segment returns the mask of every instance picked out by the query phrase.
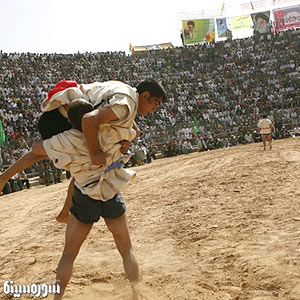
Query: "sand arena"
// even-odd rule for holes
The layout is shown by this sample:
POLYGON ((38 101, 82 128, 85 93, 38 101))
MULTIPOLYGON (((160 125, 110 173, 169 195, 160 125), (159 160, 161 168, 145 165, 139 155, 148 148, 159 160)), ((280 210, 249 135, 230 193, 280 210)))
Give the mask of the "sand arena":
MULTIPOLYGON (((122 194, 127 203, 127 212, 135 251, 139 261, 142 279, 142 289, 147 300, 228 300, 232 299, 247 300, 300 300, 300 204, 299 198, 300 138, 274 141, 273 151, 262 151, 262 143, 162 159, 137 168, 137 177, 123 189, 122 194)), ((31 189, 1 197, 0 224, 0 276, 1 292, 4 280, 13 280, 18 283, 52 280, 63 248, 65 225, 56 222, 55 217, 62 207, 68 184, 66 180, 62 183, 46 187, 38 186, 31 189)), ((68 286, 64 299, 81 300, 130 300, 130 288, 124 274, 121 258, 115 248, 112 237, 102 219, 93 228, 75 262, 73 275, 68 286)), ((2 294, 0 299, 11 299, 2 294)), ((33 299, 25 296, 20 299, 33 299)))

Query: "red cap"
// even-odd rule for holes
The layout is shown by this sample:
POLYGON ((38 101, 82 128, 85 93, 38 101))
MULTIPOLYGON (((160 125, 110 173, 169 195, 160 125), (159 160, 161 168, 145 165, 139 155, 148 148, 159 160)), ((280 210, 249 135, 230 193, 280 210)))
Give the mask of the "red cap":
POLYGON ((55 88, 51 89, 48 93, 48 100, 50 100, 52 96, 58 92, 59 92, 71 87, 77 87, 78 85, 76 81, 68 80, 61 80, 63 81, 59 81, 55 86, 55 88))

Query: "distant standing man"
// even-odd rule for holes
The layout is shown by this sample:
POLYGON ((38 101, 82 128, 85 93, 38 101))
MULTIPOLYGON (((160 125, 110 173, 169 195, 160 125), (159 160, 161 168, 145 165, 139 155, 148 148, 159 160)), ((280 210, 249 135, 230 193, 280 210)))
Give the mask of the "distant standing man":
POLYGON ((263 114, 265 115, 262 115, 259 122, 258 123, 258 128, 259 128, 263 143, 264 149, 265 151, 266 149, 266 141, 268 141, 270 148, 271 151, 272 147, 272 138, 273 124, 271 120, 267 118, 267 115, 263 114))

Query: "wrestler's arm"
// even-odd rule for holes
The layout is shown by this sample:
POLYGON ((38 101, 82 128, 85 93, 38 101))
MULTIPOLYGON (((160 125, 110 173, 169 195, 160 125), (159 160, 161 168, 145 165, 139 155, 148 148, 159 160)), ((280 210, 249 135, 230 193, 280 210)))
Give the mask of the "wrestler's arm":
POLYGON ((85 114, 82 119, 82 128, 83 134, 86 140, 89 151, 91 158, 92 163, 96 165, 101 165, 105 164, 106 160, 106 155, 102 150, 101 152, 98 137, 99 124, 110 123, 111 121, 115 121, 119 119, 110 107, 102 107, 104 108, 94 110, 91 112, 85 114))
POLYGON ((41 141, 43 140, 39 141, 33 144, 32 149, 33 153, 36 155, 48 157, 47 152, 46 153, 45 149, 43 145, 43 141, 41 141))
POLYGON ((133 123, 133 128, 136 132, 136 137, 139 137, 141 133, 135 121, 133 123))
POLYGON ((260 127, 261 122, 258 122, 257 126, 260 134, 261 131, 261 125, 260 127))
MULTIPOLYGON (((131 143, 127 140, 123 140, 120 142, 121 146, 120 150, 122 154, 124 154, 128 151, 130 144, 131 143)), ((133 129, 134 129, 136 133, 136 134, 135 138, 136 137, 140 136, 140 132, 141 133, 135 121, 133 123, 133 129)))

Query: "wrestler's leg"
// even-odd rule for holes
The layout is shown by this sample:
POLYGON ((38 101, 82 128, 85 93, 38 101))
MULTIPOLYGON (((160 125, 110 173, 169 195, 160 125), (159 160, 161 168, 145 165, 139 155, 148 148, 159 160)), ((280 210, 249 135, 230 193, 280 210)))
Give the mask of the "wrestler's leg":
POLYGON ((271 151, 272 149, 272 134, 269 134, 267 137, 270 149, 271 151))
POLYGON ((60 286, 61 294, 56 294, 54 300, 58 300, 62 299, 64 293, 71 276, 73 268, 73 264, 77 256, 79 251, 82 244, 86 238, 93 224, 85 224, 77 220, 71 213, 68 219, 66 231, 65 244, 64 250, 57 269, 57 273, 56 280, 60 286))
POLYGON ((18 160, 1 174, 0 177, 0 193, 9 179, 18 173, 26 169, 35 163, 36 163, 46 158, 47 158, 47 156, 41 155, 39 155, 35 153, 31 150, 25 154, 18 160))
POLYGON ((74 182, 75 182, 74 178, 72 178, 69 185, 66 199, 63 207, 61 211, 56 218, 57 222, 63 223, 67 223, 69 214, 70 208, 72 204, 72 200, 74 192, 74 182))
POLYGON ((262 134, 262 136, 261 134, 262 138, 264 150, 266 150, 266 135, 262 134))
POLYGON ((123 215, 117 218, 104 218, 108 228, 112 233, 118 250, 122 257, 123 261, 124 268, 128 278, 131 284, 133 296, 133 300, 142 300, 143 298, 139 286, 139 270, 137 261, 134 253, 132 247, 126 216, 126 212, 123 215))

